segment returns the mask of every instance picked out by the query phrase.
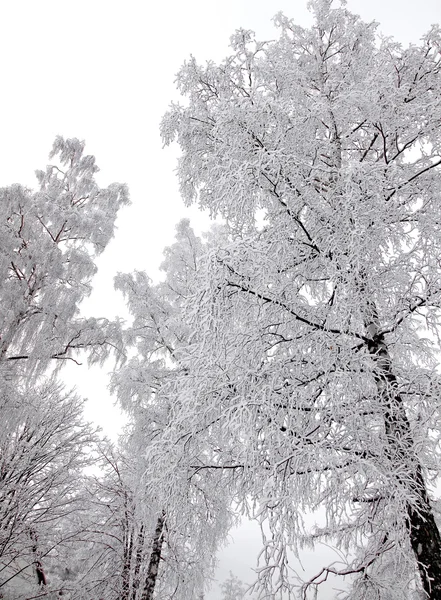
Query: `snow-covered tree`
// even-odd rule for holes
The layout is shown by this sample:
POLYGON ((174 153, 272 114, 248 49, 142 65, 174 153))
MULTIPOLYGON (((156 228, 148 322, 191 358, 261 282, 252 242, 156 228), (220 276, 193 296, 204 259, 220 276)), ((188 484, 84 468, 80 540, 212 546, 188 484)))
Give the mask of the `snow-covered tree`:
POLYGON ((174 393, 186 372, 180 361, 181 349, 188 343, 190 331, 181 314, 181 307, 188 299, 198 272, 198 263, 204 252, 204 244, 195 234, 185 219, 177 227, 176 242, 164 251, 165 259, 162 266, 165 276, 162 282, 154 285, 145 273, 124 274, 116 277, 116 287, 123 292, 133 319, 132 325, 126 332, 127 344, 135 353, 113 376, 112 386, 121 404, 132 416, 133 423, 127 434, 126 451, 138 464, 139 477, 137 491, 134 495, 136 502, 155 509, 154 534, 150 545, 149 568, 143 574, 141 600, 151 600, 154 591, 160 597, 194 598, 206 586, 213 568, 216 550, 224 540, 232 521, 230 508, 231 498, 221 479, 216 476, 209 481, 199 476, 191 465, 196 461, 195 454, 184 452, 177 456, 166 446, 167 442, 163 435, 179 406, 174 393), (158 454, 168 463, 163 473, 155 458, 158 454))
POLYGON ((235 575, 230 571, 229 576, 221 585, 222 596, 222 600, 243 600, 246 590, 245 586, 241 580, 235 575))
POLYGON ((67 573, 66 589, 76 598, 99 598, 104 597, 110 600, 140 600, 142 590, 142 579, 145 574, 154 527, 154 519, 156 514, 144 500, 144 494, 140 493, 142 487, 136 457, 124 456, 121 451, 107 443, 101 443, 99 451, 99 475, 89 477, 87 488, 88 492, 87 513, 83 515, 84 543, 77 553, 75 562, 69 566, 73 573, 67 573))
MULTIPOLYGON (((176 404, 167 447, 175 453, 198 454, 194 466, 199 476, 230 473, 247 504, 251 503, 267 534, 264 555, 267 567, 259 570, 262 585, 281 590, 289 586, 286 548, 325 535, 357 557, 337 572, 356 578, 349 597, 403 598, 403 564, 431 599, 441 599, 441 539, 431 497, 440 466, 440 378, 438 369, 441 292, 441 126, 441 32, 435 25, 419 44, 404 48, 392 40, 376 37, 376 24, 367 24, 329 0, 311 0, 316 23, 306 30, 279 13, 275 20, 281 34, 275 42, 258 42, 251 31, 239 30, 231 39, 232 54, 220 64, 187 62, 178 75, 178 88, 188 100, 185 106, 173 105, 162 122, 165 144, 177 140, 181 148, 179 175, 183 198, 225 218, 232 237, 199 262, 197 283, 180 310, 189 332, 179 358, 182 373, 175 391, 176 404), (324 527, 306 538, 300 511, 322 508, 326 515, 324 527), (398 567, 379 576, 387 559, 398 567)), ((303 589, 305 598, 330 571, 326 570, 303 589)))
POLYGON ((83 422, 82 414, 83 402, 72 393, 65 392, 57 381, 50 381, 34 387, 25 385, 20 389, 11 389, 11 382, 2 378, 0 389, 0 411, 2 415, 2 426, 0 432, 0 590, 5 591, 12 587, 24 593, 27 580, 31 586, 47 582, 46 566, 50 557, 61 545, 71 549, 78 533, 71 530, 67 531, 63 524, 67 516, 71 519, 83 510, 84 497, 82 485, 84 469, 94 461, 90 451, 96 441, 96 435, 91 426, 83 422))
POLYGON ((113 346, 119 343, 119 326, 102 319, 81 319, 78 314, 79 303, 91 292, 91 280, 96 271, 95 257, 103 251, 113 235, 115 218, 120 207, 128 203, 128 194, 125 185, 113 184, 104 189, 96 184, 95 175, 98 170, 94 157, 83 154, 84 143, 77 140, 58 137, 55 141, 50 157, 57 158, 56 163, 37 173, 40 188, 34 192, 15 184, 0 191, 0 361, 26 362, 33 370, 41 373, 52 359, 69 359, 77 349, 88 348, 90 361, 102 360, 113 346))
POLYGON ((82 401, 73 393, 65 391, 48 371, 69 359, 74 360, 78 350, 86 350, 91 362, 104 360, 111 350, 122 351, 120 325, 103 319, 84 319, 79 314, 79 303, 91 292, 91 280, 96 270, 95 259, 104 249, 113 235, 115 218, 120 207, 128 202, 127 187, 116 183, 102 190, 94 180, 97 169, 94 157, 83 155, 84 144, 77 139, 55 139, 51 157, 57 160, 44 171, 37 172, 39 190, 34 192, 16 184, 0 190, 0 410, 2 417, 0 439, 0 589, 18 583, 22 588, 27 577, 43 585, 47 585, 46 566, 62 548, 72 552, 72 545, 82 530, 80 514, 84 509, 83 469, 94 461, 90 450, 96 440, 95 432, 82 420, 82 401))

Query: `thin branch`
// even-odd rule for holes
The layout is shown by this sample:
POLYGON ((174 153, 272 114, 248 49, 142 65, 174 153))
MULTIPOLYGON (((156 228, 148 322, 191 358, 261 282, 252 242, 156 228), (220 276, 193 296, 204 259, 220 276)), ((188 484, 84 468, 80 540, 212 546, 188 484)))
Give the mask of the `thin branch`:
POLYGON ((271 298, 244 285, 228 281, 227 285, 238 289, 243 292, 248 293, 256 297, 265 302, 273 304, 285 310, 297 320, 305 324, 314 329, 338 335, 345 335, 357 338, 367 343, 370 340, 361 334, 349 330, 343 331, 339 329, 329 328, 323 324, 314 322, 298 314, 291 308, 279 300, 271 298))
POLYGON ((441 159, 423 169, 414 175, 408 180, 399 185, 387 196, 385 200, 388 201, 400 190, 425 173, 434 168, 440 165, 441 165, 441 159))

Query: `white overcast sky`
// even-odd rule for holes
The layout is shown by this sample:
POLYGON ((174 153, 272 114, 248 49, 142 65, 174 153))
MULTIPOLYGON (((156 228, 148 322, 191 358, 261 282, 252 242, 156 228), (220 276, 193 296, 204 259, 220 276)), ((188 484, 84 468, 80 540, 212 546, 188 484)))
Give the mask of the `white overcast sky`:
MULTIPOLYGON (((174 172, 177 149, 162 149, 158 131, 160 120, 171 100, 178 100, 173 81, 181 63, 191 54, 201 61, 209 59, 220 60, 228 53, 228 38, 238 26, 253 29, 260 39, 273 39, 276 33, 270 20, 279 9, 305 26, 312 21, 304 0, 162 0, 0 0, 0 20, 2 27, 0 38, 0 80, 2 84, 0 99, 0 186, 18 182, 34 186, 34 169, 44 168, 54 137, 58 134, 87 140, 86 152, 95 155, 101 168, 100 183, 106 185, 114 181, 127 182, 131 191, 132 206, 124 210, 119 219, 117 236, 99 262, 100 270, 95 282, 96 291, 83 309, 88 313, 111 318, 121 311, 121 301, 116 300, 112 287, 113 276, 119 271, 146 270, 153 278, 157 277, 163 247, 173 241, 175 223, 188 214, 198 230, 206 228, 208 220, 197 216, 197 210, 186 211, 179 197, 174 172)), ((441 0, 348 0, 347 7, 367 21, 378 20, 382 32, 405 44, 416 43, 431 24, 441 21, 441 0)), ((106 376, 95 370, 92 378, 79 371, 68 375, 78 381, 81 394, 91 397, 90 414, 113 434, 121 422, 105 390, 106 376)), ((223 552, 219 578, 224 578, 230 569, 242 576, 251 555, 255 556, 256 540, 250 532, 239 531, 236 536, 240 550, 223 552)))

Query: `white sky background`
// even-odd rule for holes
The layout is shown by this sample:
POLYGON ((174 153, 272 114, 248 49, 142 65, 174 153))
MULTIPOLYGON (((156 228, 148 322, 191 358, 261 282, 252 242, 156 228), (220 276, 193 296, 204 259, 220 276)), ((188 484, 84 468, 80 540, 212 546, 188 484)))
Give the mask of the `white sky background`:
MULTIPOLYGON (((117 235, 99 262, 100 271, 95 280, 95 291, 83 308, 88 314, 112 318, 124 310, 121 300, 113 291, 113 277, 119 271, 145 270, 156 279, 163 247, 173 241, 175 223, 184 216, 190 216, 197 231, 207 227, 208 219, 197 214, 197 209, 185 209, 179 197, 174 172, 177 149, 162 149, 158 130, 161 117, 172 100, 179 100, 173 82, 180 65, 191 53, 200 61, 211 59, 219 61, 228 53, 228 38, 237 27, 252 28, 260 39, 271 39, 277 36, 270 20, 279 9, 305 26, 311 22, 305 0, 184 0, 167 0, 160 2, 138 0, 0 0, 0 80, 2 84, 0 99, 0 186, 18 182, 31 186, 35 185, 34 170, 45 167, 52 142, 57 134, 86 140, 86 152, 95 155, 101 170, 99 179, 102 186, 118 180, 129 185, 132 203, 119 217, 117 235)), ((348 8, 367 21, 377 20, 383 33, 394 37, 403 43, 416 42, 432 23, 441 21, 441 2, 435 0, 348 0, 348 8)), ((110 434, 115 434, 121 421, 106 391, 106 374, 94 369, 92 378, 84 368, 78 367, 67 376, 78 383, 79 392, 90 398, 88 417, 96 419, 110 434)), ((237 547, 222 554, 220 580, 224 579, 230 569, 241 577, 249 556, 255 557, 257 541, 253 533, 237 532, 237 547)))

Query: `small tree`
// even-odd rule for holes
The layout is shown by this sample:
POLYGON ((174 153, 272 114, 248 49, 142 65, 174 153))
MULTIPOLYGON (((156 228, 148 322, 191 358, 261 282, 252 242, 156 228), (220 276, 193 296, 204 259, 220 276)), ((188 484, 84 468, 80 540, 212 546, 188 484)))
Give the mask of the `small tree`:
POLYGON ((221 585, 222 596, 222 600, 243 600, 246 590, 244 585, 242 581, 230 571, 229 576, 221 585))
POLYGON ((188 99, 188 106, 174 105, 164 118, 162 130, 166 144, 177 138, 182 150, 178 173, 185 202, 196 202, 227 219, 232 235, 230 241, 199 264, 200 278, 182 313, 192 335, 180 361, 189 376, 181 378, 177 404, 187 409, 175 412, 174 437, 178 453, 194 444, 204 461, 197 471, 232 473, 245 499, 252 499, 258 516, 270 534, 265 548, 266 568, 259 570, 263 585, 289 588, 286 547, 305 540, 299 509, 325 508, 327 524, 307 539, 330 535, 342 548, 357 549, 357 557, 343 569, 326 568, 303 589, 303 595, 332 572, 356 577, 352 598, 365 597, 362 588, 381 597, 404 597, 398 584, 401 566, 377 586, 383 560, 417 567, 422 588, 430 599, 441 599, 441 543, 428 486, 439 477, 440 379, 437 369, 441 297, 441 215, 440 211, 441 167, 441 33, 434 26, 418 45, 404 49, 392 40, 375 38, 375 24, 366 24, 343 8, 333 8, 330 0, 312 0, 315 24, 306 30, 280 14, 274 19, 281 32, 278 40, 267 43, 256 42, 252 32, 240 30, 231 39, 232 54, 222 64, 201 66, 192 58, 178 74, 178 87, 188 99))

